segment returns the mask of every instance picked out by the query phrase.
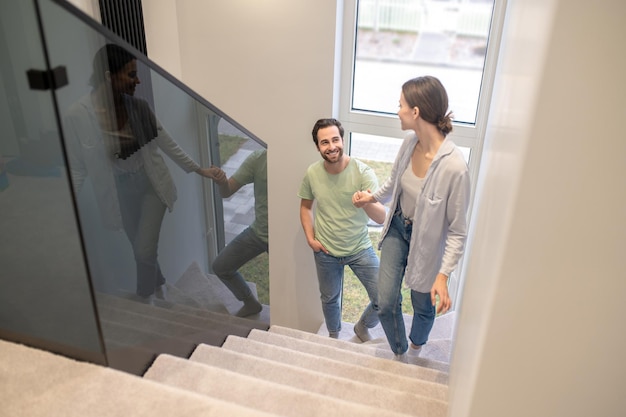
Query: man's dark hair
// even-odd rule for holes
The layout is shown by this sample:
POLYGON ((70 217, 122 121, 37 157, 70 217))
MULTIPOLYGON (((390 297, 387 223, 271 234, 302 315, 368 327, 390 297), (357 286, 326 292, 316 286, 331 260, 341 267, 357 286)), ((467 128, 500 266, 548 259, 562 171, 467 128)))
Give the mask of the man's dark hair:
POLYGON ((340 122, 333 118, 325 118, 323 119, 319 119, 315 124, 313 128, 312 133, 313 140, 316 146, 318 146, 318 141, 317 134, 320 129, 326 128, 331 126, 335 126, 338 128, 340 135, 343 141, 344 133, 344 129, 340 122))

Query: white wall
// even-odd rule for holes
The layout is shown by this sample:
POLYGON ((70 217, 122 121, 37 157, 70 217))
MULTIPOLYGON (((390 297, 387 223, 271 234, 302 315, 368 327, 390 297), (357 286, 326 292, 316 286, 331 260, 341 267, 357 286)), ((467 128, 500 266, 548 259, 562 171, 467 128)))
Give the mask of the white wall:
POLYGON ((77 8, 95 20, 99 22, 101 21, 98 0, 68 0, 68 3, 70 3, 77 8))
POLYGON ((626 115, 626 49, 625 4, 621 1, 510 0, 480 179, 474 218, 472 251, 469 257, 464 298, 462 302, 451 376, 451 416, 622 416, 626 405, 623 392, 626 381, 626 366, 622 356, 626 349, 624 327, 626 283, 623 270, 626 190, 626 143, 620 122, 626 115))
MULTIPOLYGON (((451 376, 451 416, 616 416, 625 408, 622 392, 626 373, 621 355, 626 349, 623 327, 625 285, 622 257, 626 227, 624 220, 626 145, 619 123, 625 115, 625 6, 621 1, 509 0, 502 50, 478 190, 480 204, 475 210, 464 298, 462 302, 451 376)), ((318 157, 307 135, 315 118, 331 114, 335 1, 312 2, 235 0, 230 2, 177 0, 177 12, 183 80, 269 143, 271 276, 272 322, 315 331, 315 320, 321 321, 314 268, 299 225, 296 192, 304 168, 318 157)))
POLYGON ((180 79, 182 78, 181 69, 181 62, 178 31, 178 24, 176 4, 178 0, 150 0, 142 2, 142 6, 145 22, 165 22, 162 24, 145 24, 146 38, 146 45, 149 58, 158 64, 172 75, 180 79))
MULTIPOLYGON (((176 0, 177 23, 166 19, 146 22, 150 53, 169 62, 168 52, 149 36, 155 31, 149 26, 164 27, 173 24, 178 26, 182 81, 201 94, 268 144, 270 266, 271 286, 270 290, 272 323, 313 331, 317 330, 322 320, 314 262, 300 226, 298 188, 306 167, 319 158, 310 136, 311 127, 318 118, 331 116, 333 99, 333 77, 335 61, 335 36, 337 5, 335 0, 314 1, 273 0, 259 1, 253 0, 211 1, 176 0)), ((171 8, 171 2, 165 0, 156 2, 145 2, 143 6, 147 17, 168 15, 154 8, 171 8)))

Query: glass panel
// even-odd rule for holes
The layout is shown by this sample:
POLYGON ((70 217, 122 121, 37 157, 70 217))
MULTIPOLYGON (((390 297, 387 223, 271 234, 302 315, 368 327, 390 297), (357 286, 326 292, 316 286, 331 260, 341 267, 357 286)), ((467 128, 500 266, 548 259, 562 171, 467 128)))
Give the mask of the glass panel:
MULTIPOLYGON (((230 250, 236 251, 242 257, 233 262, 243 263, 239 271, 246 281, 253 284, 256 288, 258 299, 262 304, 269 305, 269 259, 267 251, 267 233, 268 229, 267 212, 267 164, 266 151, 264 147, 226 120, 221 119, 218 126, 219 134, 219 161, 215 161, 216 165, 220 166, 228 176, 247 184, 238 183, 242 187, 229 197, 223 199, 223 217, 225 240, 226 245, 234 242, 230 250), (247 254, 239 248, 244 244, 240 240, 245 238, 246 234, 242 235, 249 226, 262 243, 256 250, 247 254), (232 241, 239 236, 238 240, 232 241)), ((227 253, 222 252, 226 257, 227 253)))
MULTIPOLYGON (((263 147, 233 123, 225 123, 226 116, 211 108, 173 79, 151 65, 147 60, 110 40, 87 21, 83 21, 68 13, 53 0, 40 0, 52 67, 66 65, 70 84, 57 91, 57 100, 63 116, 62 127, 91 276, 97 293, 98 306, 109 361, 112 366, 140 373, 155 353, 166 352, 186 357, 197 343, 220 344, 228 334, 247 335, 251 327, 267 327, 270 317, 256 315, 257 322, 223 316, 238 312, 247 293, 242 293, 230 271, 226 285, 211 272, 221 242, 227 242, 253 219, 252 200, 239 190, 232 199, 245 198, 245 204, 222 205, 217 183, 198 174, 216 176, 216 170, 207 168, 212 164, 232 171, 245 154, 263 147), (219 158, 213 150, 219 148, 229 154, 219 158), (139 359, 129 364, 135 354, 139 359)), ((243 288, 248 291, 249 285, 242 281, 243 288)))
POLYGON ((0 89, 0 122, 4 131, 0 138, 0 284, 0 336, 81 359, 104 363, 104 358, 73 204, 71 190, 61 146, 51 91, 37 91, 29 88, 26 73, 29 69, 46 70, 46 65, 34 8, 32 1, 12 0, 0 2, 0 89))
POLYGON ((455 113, 455 122, 475 124, 493 5, 493 0, 359 0, 353 86, 352 109, 384 113, 396 113, 401 86, 406 80, 422 75, 433 75, 440 79, 447 89, 450 101, 450 109, 455 113))

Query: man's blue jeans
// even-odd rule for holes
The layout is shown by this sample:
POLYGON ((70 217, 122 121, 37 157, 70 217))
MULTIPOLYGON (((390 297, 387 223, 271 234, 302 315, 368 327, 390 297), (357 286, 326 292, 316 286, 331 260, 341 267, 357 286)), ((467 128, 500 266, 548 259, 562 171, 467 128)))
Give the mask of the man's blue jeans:
POLYGON ((268 251, 268 244, 259 238, 249 226, 229 243, 225 247, 218 255, 212 264, 212 268, 214 272, 218 277, 234 295, 238 300, 242 301, 252 296, 252 292, 242 275, 238 271, 239 268, 260 254, 268 251))
MULTIPOLYGON (((379 278, 379 317, 392 351, 396 354, 401 354, 407 351, 408 345, 401 304, 402 300, 401 289, 408 258, 409 247, 412 231, 412 224, 404 219, 401 213, 396 213, 393 218, 388 233, 382 241, 379 278)), ((411 290, 411 298, 414 311, 410 337, 413 344, 420 346, 426 343, 435 318, 435 310, 431 302, 430 293, 422 293, 411 290)))
POLYGON ((341 328, 341 304, 344 273, 344 268, 347 264, 366 289, 370 302, 363 312, 359 320, 368 328, 375 327, 379 321, 378 317, 377 284, 379 260, 372 247, 353 255, 344 257, 335 257, 320 251, 314 253, 321 296, 322 308, 329 333, 339 332, 341 328))

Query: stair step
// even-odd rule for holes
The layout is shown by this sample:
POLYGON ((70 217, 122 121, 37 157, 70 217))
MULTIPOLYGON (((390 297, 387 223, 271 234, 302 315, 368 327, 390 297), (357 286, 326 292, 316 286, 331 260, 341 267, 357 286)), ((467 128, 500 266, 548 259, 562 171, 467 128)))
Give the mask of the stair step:
POLYGON ((281 384, 260 380, 256 378, 202 363, 185 360, 167 355, 160 355, 146 373, 144 378, 204 395, 213 398, 217 398, 243 406, 260 410, 276 415, 292 417, 341 417, 350 416, 377 417, 381 416, 398 417, 403 415, 386 410, 353 403, 340 399, 328 397, 281 384))
POLYGON ((231 417, 271 417, 271 414, 174 388, 120 371, 70 359, 44 351, 0 340, 0 392, 2 392, 2 415, 13 416, 46 417, 52 415, 67 417, 95 416, 100 417, 136 416, 167 417, 176 416, 231 417))
POLYGON ((321 356, 292 350, 278 346, 270 345, 253 340, 230 335, 222 346, 222 349, 234 351, 314 371, 322 372, 327 374, 350 379, 356 381, 362 381, 373 385, 411 393, 417 393, 430 398, 447 401, 448 389, 446 384, 447 378, 442 378, 442 382, 434 382, 408 377, 385 371, 377 370, 354 364, 346 363, 321 356))
MULTIPOLYGON (((344 340, 330 338, 322 335, 310 333, 295 329, 275 325, 270 327, 269 332, 275 334, 279 334, 306 341, 327 346, 335 347, 349 351, 354 352, 367 354, 373 356, 389 359, 393 359, 394 355, 387 345, 376 345, 364 343, 355 343, 344 340)), ((443 372, 449 373, 449 364, 419 357, 410 357, 409 360, 411 364, 433 369, 443 372)))
POLYGON ((170 339, 160 339, 151 342, 149 346, 127 346, 108 341, 106 345, 107 351, 108 366, 115 369, 139 376, 142 376, 159 354, 164 353, 179 357, 186 358, 190 355, 196 346, 196 344, 182 342, 170 339))
POLYGON ((448 374, 444 372, 419 366, 411 365, 393 361, 386 358, 377 357, 364 353, 351 351, 333 346, 329 346, 274 333, 256 330, 252 330, 248 336, 249 339, 269 344, 287 348, 310 354, 322 356, 347 363, 364 366, 373 369, 396 373, 396 374, 408 377, 422 379, 428 381, 442 383, 447 383, 448 379, 448 374))
POLYGON ((257 316, 251 316, 244 318, 229 314, 211 311, 201 308, 193 307, 183 304, 179 304, 165 300, 157 299, 153 301, 153 305, 175 311, 179 311, 191 315, 210 318, 216 318, 226 323, 240 324, 263 330, 267 330, 269 327, 269 306, 263 305, 263 311, 257 316))
POLYGON ((407 393, 348 379, 305 369, 253 356, 206 345, 199 345, 189 359, 193 361, 217 367, 259 379, 284 385, 360 404, 410 415, 424 415, 423 411, 428 411, 428 416, 445 416, 447 409, 447 402, 426 397, 421 393, 407 393))
MULTIPOLYGON (((202 328, 183 324, 122 310, 99 307, 100 320, 110 323, 116 323, 134 329, 141 335, 148 334, 159 334, 165 337, 172 338, 176 338, 197 343, 205 343, 220 346, 229 334, 223 329, 218 329, 211 327, 202 328)), ((129 345, 137 342, 133 340, 129 340, 129 345)))
POLYGON ((146 325, 141 322, 151 322, 157 325, 164 323, 175 326, 179 325, 187 327, 191 327, 201 330, 209 329, 228 334, 234 334, 246 337, 252 327, 236 324, 219 322, 212 318, 206 318, 188 315, 149 305, 144 305, 140 303, 134 303, 137 305, 131 309, 125 308, 119 308, 106 305, 99 305, 98 310, 102 318, 111 321, 117 321, 121 323, 139 323, 141 324, 137 327, 141 329, 146 325))
MULTIPOLYGON (((452 350, 452 342, 453 334, 456 318, 456 312, 452 311, 443 315, 436 317, 433 327, 430 333, 428 343, 422 347, 419 357, 421 358, 449 364, 452 350)), ((352 342, 383 349, 390 350, 382 325, 378 325, 369 331, 373 340, 364 343, 354 334, 353 330, 354 324, 343 322, 341 330, 339 334, 339 339, 352 342)), ((409 334, 412 324, 412 315, 407 314, 403 314, 406 334, 409 334)), ((328 336, 328 332, 325 323, 322 323, 317 334, 323 336, 328 336)), ((447 372, 447 368, 435 367, 447 372)))
POLYGON ((270 327, 265 324, 256 321, 221 313, 195 307, 190 307, 183 304, 179 304, 169 301, 157 299, 153 299, 153 305, 140 303, 135 301, 103 293, 97 293, 98 306, 106 306, 114 308, 119 308, 168 319, 175 321, 179 320, 183 322, 198 323, 201 318, 214 323, 225 324, 230 324, 244 328, 255 328, 266 329, 270 327))

